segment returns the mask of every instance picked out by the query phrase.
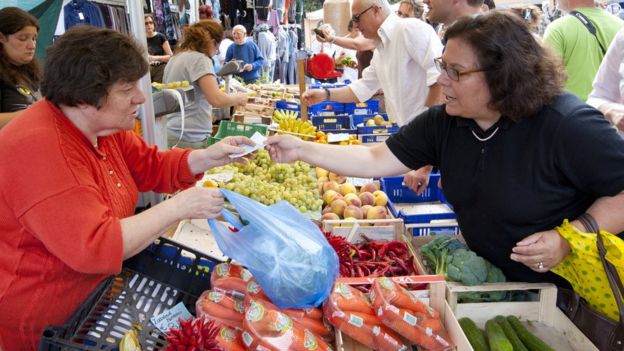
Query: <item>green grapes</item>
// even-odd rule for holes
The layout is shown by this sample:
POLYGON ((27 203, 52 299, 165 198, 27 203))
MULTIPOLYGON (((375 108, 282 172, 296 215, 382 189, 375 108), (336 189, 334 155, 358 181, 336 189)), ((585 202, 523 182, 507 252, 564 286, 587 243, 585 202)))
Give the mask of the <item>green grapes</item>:
POLYGON ((297 161, 292 164, 276 164, 272 162, 267 150, 261 149, 256 152, 254 159, 245 164, 232 164, 212 169, 206 172, 210 174, 225 173, 233 173, 232 179, 227 182, 219 182, 219 187, 233 191, 249 197, 266 205, 271 205, 283 200, 288 201, 301 212, 318 211, 321 207, 322 203, 315 178, 312 174, 312 167, 305 162, 297 161))

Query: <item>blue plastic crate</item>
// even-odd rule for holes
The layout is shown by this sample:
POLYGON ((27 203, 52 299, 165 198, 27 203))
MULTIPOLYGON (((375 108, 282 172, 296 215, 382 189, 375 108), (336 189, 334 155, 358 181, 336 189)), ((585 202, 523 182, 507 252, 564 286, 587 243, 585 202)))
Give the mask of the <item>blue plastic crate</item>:
POLYGON ((338 115, 336 116, 312 116, 311 118, 312 124, 320 130, 326 131, 329 130, 353 130, 354 134, 356 131, 351 128, 351 121, 348 115, 338 115))
MULTIPOLYGON (((388 206, 394 217, 403 219, 406 224, 428 224, 435 220, 443 220, 456 219, 456 214, 453 212, 426 214, 406 214, 395 206, 395 204, 435 202, 439 202, 447 205, 452 209, 451 205, 447 202, 443 195, 442 190, 438 188, 438 182, 440 178, 440 174, 431 174, 428 186, 422 195, 416 195, 416 193, 403 184, 403 177, 393 177, 381 178, 380 182, 382 190, 385 191, 389 199, 388 206)), ((424 234, 418 233, 419 236, 424 234)), ((413 235, 417 235, 416 231, 413 235)))
POLYGON ((364 102, 350 103, 345 103, 345 112, 351 115, 373 115, 379 112, 379 100, 374 100, 372 99, 364 102))
POLYGON ((275 102, 275 109, 287 110, 300 112, 300 105, 299 103, 282 100, 279 100, 275 102))
MULTIPOLYGON (((396 133, 399 129, 398 125, 386 126, 366 126, 365 123, 369 120, 373 119, 377 114, 368 114, 364 115, 351 115, 353 128, 357 129, 358 138, 364 143, 384 142, 391 134, 396 133)), ((385 121, 388 121, 388 116, 384 113, 379 115, 383 117, 385 121)))
POLYGON ((308 112, 312 115, 341 115, 345 113, 345 104, 343 103, 332 101, 323 101, 323 102, 313 105, 308 106, 308 112))

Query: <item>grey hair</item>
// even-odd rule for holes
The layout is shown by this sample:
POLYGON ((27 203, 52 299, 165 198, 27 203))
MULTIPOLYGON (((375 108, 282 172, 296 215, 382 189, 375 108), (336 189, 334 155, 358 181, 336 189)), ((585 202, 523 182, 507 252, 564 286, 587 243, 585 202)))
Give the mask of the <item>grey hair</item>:
POLYGON ((245 35, 247 32, 246 28, 242 25, 236 25, 232 28, 232 32, 238 31, 242 31, 245 35))
POLYGON ((373 5, 377 5, 381 9, 382 13, 386 16, 390 15, 392 12, 392 10, 388 0, 362 0, 362 3, 364 6, 366 8, 373 5))

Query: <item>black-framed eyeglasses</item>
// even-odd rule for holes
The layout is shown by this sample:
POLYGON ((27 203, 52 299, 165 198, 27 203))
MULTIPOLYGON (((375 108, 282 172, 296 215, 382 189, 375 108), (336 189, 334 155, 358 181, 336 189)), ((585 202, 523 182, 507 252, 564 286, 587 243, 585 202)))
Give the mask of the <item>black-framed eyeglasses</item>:
POLYGON ((468 75, 474 73, 488 71, 485 69, 478 69, 462 71, 459 71, 447 65, 447 63, 443 61, 441 57, 439 57, 434 59, 437 69, 440 71, 444 70, 449 78, 454 81, 459 81, 461 76, 468 75))
POLYGON ((375 5, 371 5, 371 6, 361 12, 357 15, 353 15, 351 19, 353 23, 359 23, 360 19, 361 16, 368 11, 374 7, 375 7, 375 5))

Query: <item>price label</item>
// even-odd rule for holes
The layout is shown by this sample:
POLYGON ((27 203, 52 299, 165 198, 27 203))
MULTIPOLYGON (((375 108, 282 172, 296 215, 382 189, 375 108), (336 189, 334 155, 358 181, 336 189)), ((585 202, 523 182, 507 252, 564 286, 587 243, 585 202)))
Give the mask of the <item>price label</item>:
POLYGON ((339 133, 335 134, 328 134, 328 140, 326 140, 330 143, 334 142, 347 141, 349 140, 349 134, 347 133, 339 133))
POLYGON ((186 308, 182 302, 180 302, 172 308, 158 315, 152 317, 150 320, 162 333, 166 333, 172 328, 178 328, 180 319, 186 320, 193 317, 190 313, 186 308))
POLYGON ((345 182, 348 183, 350 183, 357 187, 360 187, 366 184, 370 183, 374 181, 373 178, 361 178, 351 177, 347 177, 345 182))

